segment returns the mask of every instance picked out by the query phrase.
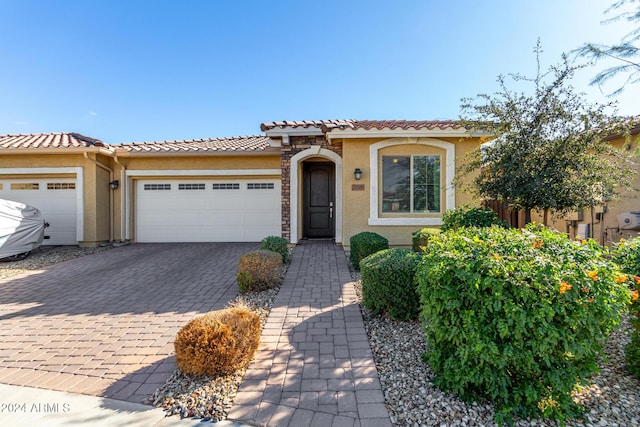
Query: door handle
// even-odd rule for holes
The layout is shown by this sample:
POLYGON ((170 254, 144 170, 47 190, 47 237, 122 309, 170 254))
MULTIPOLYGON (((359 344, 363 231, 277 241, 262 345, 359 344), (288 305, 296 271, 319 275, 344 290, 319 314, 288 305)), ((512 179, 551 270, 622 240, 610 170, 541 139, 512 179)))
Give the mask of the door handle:
POLYGON ((335 204, 331 201, 330 203, 329 201, 330 213, 329 211, 330 215, 330 218, 333 218, 333 204, 335 204))

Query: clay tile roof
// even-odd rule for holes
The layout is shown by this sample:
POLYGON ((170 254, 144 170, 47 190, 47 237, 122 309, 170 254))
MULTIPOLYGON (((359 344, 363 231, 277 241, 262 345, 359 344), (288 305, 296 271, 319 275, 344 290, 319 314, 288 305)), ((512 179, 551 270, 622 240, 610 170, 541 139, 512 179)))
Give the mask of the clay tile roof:
POLYGON ((236 137, 215 138, 191 140, 149 142, 129 143, 117 144, 115 148, 120 148, 132 152, 144 153, 145 152, 193 152, 216 151, 254 151, 263 150, 270 146, 268 137, 264 136, 240 136, 236 137))
POLYGON ((402 129, 412 129, 419 130, 426 129, 431 130, 435 129, 462 128, 458 121, 448 120, 417 121, 399 120, 319 120, 317 121, 281 121, 262 123, 261 130, 266 131, 278 128, 298 128, 319 127, 324 133, 329 132, 335 129, 346 129, 344 128, 369 130, 374 129, 380 130, 387 129, 391 130, 402 129))
POLYGON ((43 134, 26 134, 0 135, 0 149, 20 149, 31 148, 35 149, 54 148, 78 148, 95 146, 96 147, 105 147, 105 144, 100 140, 76 133, 45 133, 43 134))
POLYGON ((353 122, 353 129, 366 129, 364 130, 376 129, 380 130, 385 129, 395 130, 396 129, 404 129, 402 130, 413 129, 417 130, 426 129, 431 130, 436 129, 461 128, 462 126, 457 121, 449 120, 414 121, 404 120, 358 120, 353 122))
POLYGON ((331 128, 340 127, 350 127, 352 122, 355 120, 314 120, 312 121, 280 121, 268 122, 262 123, 260 127, 262 131, 266 131, 271 130, 277 128, 304 128, 315 127, 320 128, 324 126, 333 127, 331 128))

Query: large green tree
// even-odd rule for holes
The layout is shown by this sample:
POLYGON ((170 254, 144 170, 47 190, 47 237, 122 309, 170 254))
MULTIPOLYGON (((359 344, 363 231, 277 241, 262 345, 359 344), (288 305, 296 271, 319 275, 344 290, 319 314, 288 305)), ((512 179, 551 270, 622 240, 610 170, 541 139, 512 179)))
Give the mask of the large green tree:
POLYGON ((572 52, 577 56, 589 59, 596 63, 602 60, 613 59, 615 65, 606 68, 600 72, 592 79, 591 84, 603 85, 615 77, 621 75, 625 75, 626 79, 613 94, 621 92, 626 85, 640 82, 640 0, 621 0, 616 2, 606 10, 605 14, 615 14, 603 23, 611 23, 617 21, 625 21, 633 24, 635 28, 625 35, 619 43, 611 45, 594 43, 587 43, 572 52))
POLYGON ((559 65, 552 66, 546 73, 540 70, 540 42, 534 50, 538 60, 537 74, 532 79, 518 74, 498 77, 499 90, 492 95, 482 94, 462 100, 461 122, 472 131, 484 133, 494 139, 470 154, 458 172, 458 180, 470 177, 471 188, 484 200, 496 200, 525 212, 526 222, 530 222, 532 209, 543 211, 545 224, 548 212, 559 213, 598 205, 606 198, 615 196, 622 186, 630 186, 635 172, 628 156, 613 147, 607 140, 608 136, 620 132, 623 122, 612 118, 608 113, 612 105, 590 105, 569 83, 578 67, 570 66, 565 55, 559 65))

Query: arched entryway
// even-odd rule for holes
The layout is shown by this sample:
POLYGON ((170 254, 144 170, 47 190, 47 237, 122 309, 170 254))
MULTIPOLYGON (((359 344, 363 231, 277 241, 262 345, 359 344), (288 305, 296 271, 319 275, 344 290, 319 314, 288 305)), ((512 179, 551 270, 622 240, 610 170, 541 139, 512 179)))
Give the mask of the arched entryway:
POLYGON ((291 199, 290 208, 291 233, 290 238, 291 243, 297 243, 300 237, 334 237, 337 244, 342 242, 342 159, 338 154, 332 151, 318 147, 314 147, 299 152, 291 158, 290 195, 291 199))

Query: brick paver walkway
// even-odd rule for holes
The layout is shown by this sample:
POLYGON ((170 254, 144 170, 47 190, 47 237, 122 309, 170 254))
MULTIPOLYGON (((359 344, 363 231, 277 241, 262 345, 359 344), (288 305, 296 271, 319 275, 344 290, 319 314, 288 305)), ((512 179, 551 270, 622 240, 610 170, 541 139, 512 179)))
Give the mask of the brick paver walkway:
POLYGON ((228 301, 236 296, 238 290, 235 280, 239 257, 244 253, 258 248, 258 244, 228 243, 190 244, 140 244, 128 246, 50 266, 23 276, 0 280, 0 383, 41 388, 101 396, 140 403, 164 383, 175 368, 173 342, 179 329, 196 315, 225 306, 228 301))
POLYGON ((263 426, 345 426, 354 427, 377 426, 391 426, 383 395, 359 308, 344 252, 331 241, 305 241, 297 246, 290 266, 262 334, 261 345, 255 361, 249 366, 228 419, 263 426))

